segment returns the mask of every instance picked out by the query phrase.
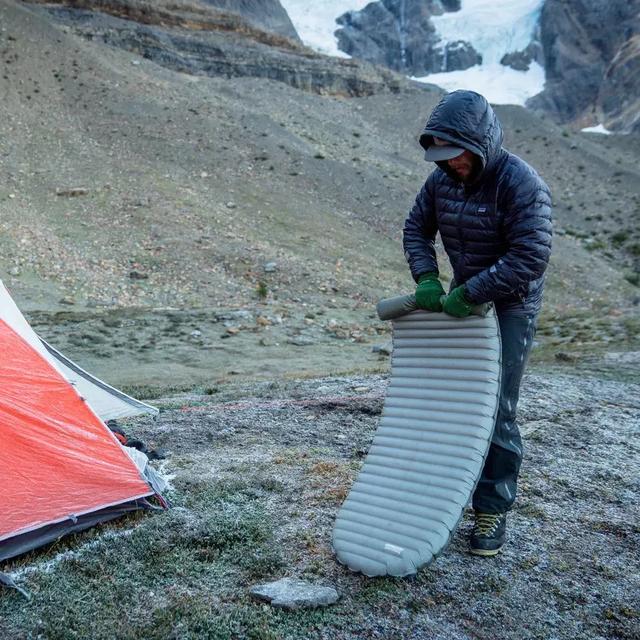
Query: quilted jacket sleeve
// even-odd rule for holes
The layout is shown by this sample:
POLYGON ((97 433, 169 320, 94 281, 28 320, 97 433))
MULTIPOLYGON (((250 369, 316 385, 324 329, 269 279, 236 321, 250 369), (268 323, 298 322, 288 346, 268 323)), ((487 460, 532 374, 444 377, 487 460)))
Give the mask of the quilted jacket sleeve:
POLYGON ((552 234, 551 211, 551 197, 548 187, 537 175, 522 170, 513 172, 505 191, 502 205, 505 209, 504 230, 508 248, 506 252, 494 265, 470 278, 465 284, 466 295, 470 302, 478 304, 515 294, 526 295, 529 282, 536 280, 544 274, 550 257, 552 234))
POLYGON ((403 247, 413 278, 417 282, 420 275, 430 272, 438 272, 438 267, 435 248, 435 237, 438 230, 433 197, 433 172, 417 196, 414 204, 405 222, 403 232, 403 247))

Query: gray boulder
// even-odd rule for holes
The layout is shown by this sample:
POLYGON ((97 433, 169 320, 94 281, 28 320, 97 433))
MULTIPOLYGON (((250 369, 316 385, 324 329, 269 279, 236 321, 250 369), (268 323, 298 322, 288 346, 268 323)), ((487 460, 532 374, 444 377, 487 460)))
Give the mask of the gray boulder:
POLYGON ((269 602, 272 606, 290 609, 308 608, 331 605, 337 601, 339 596, 335 588, 317 586, 302 580, 290 578, 284 578, 275 582, 255 586, 251 588, 250 592, 255 598, 269 602))

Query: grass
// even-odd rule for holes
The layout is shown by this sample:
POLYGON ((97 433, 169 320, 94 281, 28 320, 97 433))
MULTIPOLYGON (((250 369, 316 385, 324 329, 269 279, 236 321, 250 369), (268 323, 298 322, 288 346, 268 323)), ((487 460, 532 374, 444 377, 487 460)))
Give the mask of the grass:
MULTIPOLYGON (((73 640, 89 638, 93 640, 164 640, 171 638, 206 640, 309 638, 314 630, 326 627, 356 630, 357 621, 348 605, 339 603, 329 610, 282 611, 255 601, 248 595, 250 585, 283 577, 293 560, 274 536, 276 521, 268 509, 268 493, 283 489, 279 482, 261 470, 254 474, 248 473, 229 479, 189 479, 172 497, 173 509, 155 514, 138 513, 111 524, 73 536, 18 560, 9 570, 50 561, 63 550, 72 553, 51 563, 51 569, 30 571, 21 581, 33 596, 28 604, 16 591, 0 591, 0 638, 40 637, 49 640, 73 640)), ((389 598, 386 589, 362 592, 366 603, 389 598)), ((332 476, 336 468, 330 463, 316 463, 317 472, 332 476)), ((324 564, 319 557, 317 571, 307 571, 310 580, 322 575, 324 564)))
POLYGON ((75 555, 57 563, 51 571, 31 574, 27 584, 34 598, 27 606, 16 593, 4 593, 0 603, 0 616, 10 628, 57 640, 77 638, 228 638, 241 637, 270 638, 263 609, 249 600, 235 587, 271 577, 283 570, 284 560, 279 547, 273 544, 273 523, 259 498, 259 492, 246 482, 216 485, 191 485, 188 496, 176 496, 173 510, 150 516, 129 518, 105 529, 114 532, 135 524, 128 536, 103 536, 90 545, 82 545, 96 536, 96 530, 68 539, 66 544, 79 546, 75 555))

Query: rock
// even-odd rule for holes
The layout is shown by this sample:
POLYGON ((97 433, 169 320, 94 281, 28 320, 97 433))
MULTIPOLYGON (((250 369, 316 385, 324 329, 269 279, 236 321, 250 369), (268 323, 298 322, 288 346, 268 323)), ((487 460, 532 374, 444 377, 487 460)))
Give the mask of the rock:
POLYGON ((89 194, 89 189, 82 187, 72 187, 74 188, 56 189, 56 196, 69 197, 75 197, 84 196, 89 194))
POLYGON ((577 359, 575 355, 567 353, 568 352, 557 352, 555 355, 555 359, 560 362, 564 362, 569 363, 575 362, 577 359))
POLYGON ((196 338, 201 337, 202 333, 200 330, 193 330, 190 334, 191 337, 196 338))
POLYGON ((409 75, 421 76, 434 72, 464 69, 477 64, 481 59, 470 44, 465 42, 450 43, 444 48, 430 18, 446 11, 456 11, 460 9, 460 1, 424 0, 385 0, 381 2, 371 2, 359 11, 349 11, 335 20, 343 27, 336 31, 339 48, 351 56, 386 66, 409 75))
POLYGON ((380 354, 380 355, 389 356, 392 354, 393 346, 392 342, 390 341, 381 345, 374 345, 372 348, 372 352, 380 354))
POLYGON ((302 580, 290 578, 284 578, 275 582, 253 586, 250 591, 251 595, 257 599, 267 601, 273 606, 288 609, 312 608, 334 604, 339 598, 338 592, 332 587, 317 586, 302 580))
POLYGON ((263 269, 265 273, 269 273, 277 271, 277 263, 275 262, 268 262, 263 265, 263 269))
POLYGON ((287 13, 278 0, 244 0, 240 2, 236 0, 206 0, 206 3, 219 9, 240 15, 250 24, 258 29, 272 32, 299 42, 299 37, 287 13))
POLYGON ((471 44, 465 41, 459 40, 460 41, 450 42, 445 45, 441 64, 439 70, 444 71, 464 70, 482 63, 482 57, 474 48, 471 44))
POLYGON ((135 280, 141 280, 148 279, 148 274, 144 272, 137 270, 132 270, 129 274, 130 279, 135 280))
POLYGON ((638 24, 637 19, 638 3, 627 0, 614 0, 604 3, 593 0, 546 0, 543 6, 540 21, 540 40, 543 51, 546 78, 545 89, 526 103, 528 107, 548 112, 559 122, 594 122, 598 118, 609 127, 624 131, 640 126, 637 117, 639 100, 637 63, 632 60, 638 56, 632 53, 636 47, 632 41, 638 37, 638 24), (611 123, 607 122, 610 113, 613 119, 611 123))
POLYGON ((60 299, 59 303, 65 305, 67 305, 71 306, 76 304, 76 302, 74 298, 69 296, 67 296, 60 299))
POLYGON ((607 129, 623 133, 640 133, 640 35, 636 35, 623 44, 606 71, 599 92, 596 104, 599 121, 604 123, 607 129))
POLYGON ((229 209, 234 209, 238 206, 232 201, 230 201, 226 203, 226 207, 229 209))
POLYGON ((500 61, 500 64, 511 67, 513 69, 519 71, 528 71, 533 60, 543 64, 542 49, 540 43, 536 42, 530 44, 526 49, 505 54, 500 61))
POLYGON ((8 272, 9 274, 10 275, 16 277, 21 275, 21 271, 19 267, 15 266, 13 267, 11 267, 8 272))

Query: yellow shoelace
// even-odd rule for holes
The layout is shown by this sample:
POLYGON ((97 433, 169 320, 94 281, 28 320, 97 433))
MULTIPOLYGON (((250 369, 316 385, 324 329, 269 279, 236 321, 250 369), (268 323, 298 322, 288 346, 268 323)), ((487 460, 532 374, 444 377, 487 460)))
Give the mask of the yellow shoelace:
POLYGON ((474 532, 479 535, 490 535, 499 524, 501 518, 501 514, 497 514, 477 513, 475 518, 474 532))

